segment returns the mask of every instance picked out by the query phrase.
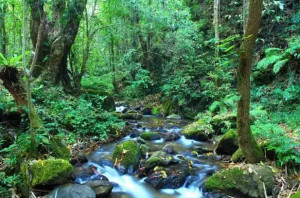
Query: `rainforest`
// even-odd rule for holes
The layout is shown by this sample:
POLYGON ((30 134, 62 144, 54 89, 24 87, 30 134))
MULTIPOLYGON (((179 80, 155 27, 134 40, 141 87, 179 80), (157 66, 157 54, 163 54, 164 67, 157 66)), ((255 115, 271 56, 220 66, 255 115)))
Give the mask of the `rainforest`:
POLYGON ((0 198, 300 198, 300 0, 87 0, 0 0, 0 198))

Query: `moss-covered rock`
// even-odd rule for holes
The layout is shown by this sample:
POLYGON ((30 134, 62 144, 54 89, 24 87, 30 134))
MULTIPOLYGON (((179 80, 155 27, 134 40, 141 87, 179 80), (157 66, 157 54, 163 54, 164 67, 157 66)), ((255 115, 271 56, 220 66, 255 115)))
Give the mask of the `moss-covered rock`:
POLYGON ((134 141, 130 141, 132 140, 118 144, 115 148, 112 157, 114 161, 119 160, 121 165, 126 166, 124 167, 128 168, 131 166, 135 167, 138 165, 140 158, 141 154, 139 145, 134 141))
POLYGON ((141 133, 140 136, 141 138, 148 141, 158 140, 162 137, 158 134, 160 133, 152 132, 143 132, 145 133, 141 133))
POLYGON ((236 113, 228 112, 230 113, 226 113, 218 114, 216 115, 211 117, 211 123, 213 127, 215 134, 223 134, 226 132, 230 129, 236 129, 236 113))
POLYGON ((229 194, 235 194, 233 193, 241 194, 247 197, 261 198, 265 197, 265 189, 267 194, 268 195, 272 195, 272 191, 274 187, 275 183, 275 176, 270 167, 259 164, 255 165, 249 164, 242 167, 234 167, 230 169, 220 171, 220 172, 216 173, 206 180, 204 186, 206 190, 211 191, 221 191, 225 192, 229 194))
POLYGON ((50 159, 46 160, 42 160, 36 161, 31 165, 29 169, 32 174, 32 186, 43 185, 58 185, 63 184, 68 182, 72 173, 73 169, 72 165, 67 161, 62 159, 50 159))
POLYGON ((63 159, 64 159, 68 161, 70 160, 71 156, 70 150, 68 149, 66 145, 65 145, 59 140, 57 140, 53 138, 50 142, 49 146, 51 151, 52 151, 51 155, 56 158, 63 159))
POLYGON ((121 119, 127 119, 138 120, 142 119, 143 116, 141 112, 134 111, 130 110, 130 111, 125 112, 127 113, 116 113, 116 116, 121 119))
POLYGON ((206 119, 201 119, 183 128, 182 133, 184 136, 190 139, 192 139, 200 141, 206 141, 210 139, 214 131, 213 130, 211 125, 204 120, 206 119))
POLYGON ((180 120, 182 119, 180 115, 176 114, 172 114, 166 117, 167 119, 180 120))
POLYGON ((231 129, 225 133, 220 139, 217 146, 215 151, 216 151, 217 154, 232 155, 239 147, 238 143, 238 139, 236 131, 232 129, 231 129))
POLYGON ((166 166, 170 164, 174 160, 172 156, 167 154, 166 152, 162 151, 157 151, 153 153, 150 158, 146 161, 145 166, 146 169, 150 169, 155 167, 156 166, 166 166))
MULTIPOLYGON (((269 143, 267 141, 263 141, 258 144, 258 145, 264 152, 266 156, 269 160, 275 160, 276 156, 276 154, 274 150, 272 148, 271 150, 269 149, 268 148, 269 143)), ((231 160, 235 163, 241 162, 245 160, 245 158, 240 148, 239 148, 232 156, 231 160)))
POLYGON ((235 163, 236 163, 244 161, 245 158, 241 149, 240 148, 232 155, 231 160, 235 163))
POLYGON ((291 198, 300 198, 300 191, 297 192, 291 195, 291 198))

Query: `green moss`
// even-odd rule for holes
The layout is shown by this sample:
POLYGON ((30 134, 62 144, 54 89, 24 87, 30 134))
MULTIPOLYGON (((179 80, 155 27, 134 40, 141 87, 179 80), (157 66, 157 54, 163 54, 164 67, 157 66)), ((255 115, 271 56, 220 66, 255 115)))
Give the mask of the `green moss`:
POLYGON ((149 141, 153 140, 160 139, 160 137, 158 133, 154 132, 143 132, 145 133, 141 133, 140 136, 142 139, 149 141))
POLYGON ((237 134, 236 130, 232 129, 231 129, 225 133, 222 137, 221 139, 232 139, 237 140, 237 134))
POLYGON ((188 138, 190 138, 198 140, 207 140, 210 135, 214 132, 211 125, 207 123, 206 122, 204 119, 201 119, 196 122, 191 123, 193 124, 187 125, 187 126, 183 128, 182 134, 186 136, 188 138))
POLYGON ((121 143, 116 146, 112 157, 115 162, 116 159, 121 160, 121 165, 123 165, 127 168, 130 166, 134 166, 134 167, 139 163, 140 155, 140 149, 138 145, 133 141, 128 141, 121 143))
POLYGON ((63 183, 66 178, 69 178, 73 170, 73 168, 71 164, 67 161, 62 159, 50 159, 48 160, 42 160, 35 163, 31 166, 31 171, 33 175, 32 182, 32 186, 34 186, 42 184, 59 184, 63 183))
POLYGON ((163 105, 163 112, 165 116, 170 115, 173 113, 173 109, 172 102, 173 101, 170 100, 166 101, 163 105))
POLYGON ((143 156, 147 156, 146 155, 149 150, 149 147, 145 145, 141 144, 143 145, 140 145, 140 151, 143 156))
POLYGON ((207 179, 204 185, 205 189, 209 190, 207 191, 219 190, 224 191, 228 191, 236 188, 236 184, 240 181, 241 177, 243 177, 243 170, 240 169, 236 167, 228 170, 223 170, 220 172, 216 173, 207 179))
POLYGON ((52 154, 51 155, 56 158, 62 159, 69 160, 71 156, 70 150, 63 144, 62 144, 60 140, 51 140, 50 143, 50 150, 52 150, 52 154))
POLYGON ((300 191, 296 192, 295 194, 291 195, 291 198, 300 198, 300 191))
POLYGON ((240 162, 242 162, 244 160, 244 156, 241 149, 239 148, 232 156, 231 160, 235 163, 240 162))

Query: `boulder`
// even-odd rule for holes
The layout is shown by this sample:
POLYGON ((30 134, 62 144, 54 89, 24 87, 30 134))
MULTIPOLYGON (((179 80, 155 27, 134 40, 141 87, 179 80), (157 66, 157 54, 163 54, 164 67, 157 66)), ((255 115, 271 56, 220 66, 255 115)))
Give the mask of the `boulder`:
POLYGON ((220 172, 216 173, 206 180, 204 186, 206 190, 211 191, 222 191, 227 193, 232 194, 233 192, 241 194, 247 197, 258 198, 264 198, 265 196, 264 192, 266 191, 267 195, 272 195, 272 191, 275 185, 275 176, 271 168, 264 165, 258 164, 248 164, 241 167, 234 167, 230 169, 220 171, 220 172))
POLYGON ((90 187, 95 193, 97 198, 103 198, 108 196, 111 192, 113 188, 113 186, 109 181, 105 180, 92 180, 87 182, 83 185, 86 185, 90 187))
POLYGON ((166 117, 168 119, 181 120, 182 119, 180 115, 176 114, 172 114, 166 117))
POLYGON ((71 164, 74 165, 80 165, 84 163, 88 162, 88 160, 85 154, 83 153, 79 153, 77 154, 75 155, 77 156, 73 156, 70 161, 71 164))
POLYGON ((168 154, 176 154, 177 153, 174 149, 172 145, 168 144, 163 147, 163 151, 167 153, 168 154))
POLYGON ((225 133, 220 139, 217 145, 215 152, 220 155, 232 155, 239 147, 238 143, 238 139, 236 131, 232 129, 231 129, 225 133))
POLYGON ((113 97, 108 95, 109 96, 106 96, 101 105, 102 108, 107 111, 115 111, 116 107, 115 105, 115 101, 113 97))
POLYGON ((157 140, 161 139, 161 135, 160 137, 159 133, 155 132, 143 132, 145 133, 141 133, 140 136, 142 139, 149 141, 157 140))
POLYGON ((153 171, 145 180, 145 182, 149 184, 153 187, 157 189, 167 188, 170 189, 176 189, 180 187, 185 183, 186 179, 189 175, 189 170, 190 170, 188 166, 187 161, 184 161, 182 164, 174 165, 166 167, 158 167, 160 166, 155 167, 153 171))
POLYGON ((230 129, 231 128, 236 128, 236 113, 222 113, 224 114, 219 114, 214 116, 212 119, 211 123, 214 129, 217 134, 223 133, 230 129))
POLYGON ((172 162, 176 162, 172 156, 163 151, 155 151, 151 156, 145 163, 145 168, 148 170, 154 168, 156 166, 166 166, 172 163, 172 162))
POLYGON ((136 111, 130 110, 125 113, 116 113, 117 117, 121 119, 127 119, 134 120, 138 120, 142 119, 143 116, 142 113, 136 111))
POLYGON ((210 139, 211 138, 214 131, 213 132, 212 126, 203 119, 201 119, 197 121, 192 123, 183 128, 182 133, 185 137, 189 139, 193 139, 199 141, 206 141, 210 139))
POLYGON ((74 184, 66 184, 68 185, 60 186, 52 191, 51 193, 43 197, 44 198, 96 198, 96 194, 95 193, 90 187, 86 185, 74 184))
POLYGON ((180 137, 178 133, 174 132, 169 132, 171 133, 167 133, 165 136, 165 141, 175 141, 179 139, 180 139, 180 137))
MULTIPOLYGON (((47 159, 49 160, 44 160, 32 161, 29 165, 29 170, 32 174, 32 186, 45 185, 59 185, 64 184, 69 182, 73 169, 72 165, 67 161, 62 159, 47 159)), ((22 164, 25 165, 26 167, 26 164, 22 164)))
POLYGON ((133 138, 139 137, 140 135, 140 131, 136 129, 133 129, 130 133, 130 137, 133 138))
POLYGON ((114 150, 112 158, 115 162, 116 160, 120 162, 120 165, 122 165, 126 168, 133 167, 137 167, 139 160, 141 156, 139 145, 134 141, 131 140, 124 142, 117 145, 116 146, 114 150))

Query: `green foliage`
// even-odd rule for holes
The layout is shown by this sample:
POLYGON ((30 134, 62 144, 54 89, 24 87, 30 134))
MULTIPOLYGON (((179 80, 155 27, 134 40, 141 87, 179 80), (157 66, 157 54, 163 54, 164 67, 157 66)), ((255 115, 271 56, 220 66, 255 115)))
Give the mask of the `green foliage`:
POLYGON ((22 57, 22 55, 16 56, 5 58, 3 54, 0 51, 0 65, 3 65, 15 67, 21 66, 22 62, 21 63, 22 57))
POLYGON ((275 74, 279 72, 288 62, 294 59, 300 59, 300 37, 297 37, 290 40, 288 48, 284 50, 282 50, 278 48, 269 48, 265 50, 266 56, 266 57, 259 62, 257 66, 258 69, 265 70, 270 66, 273 66, 273 71, 275 74))

